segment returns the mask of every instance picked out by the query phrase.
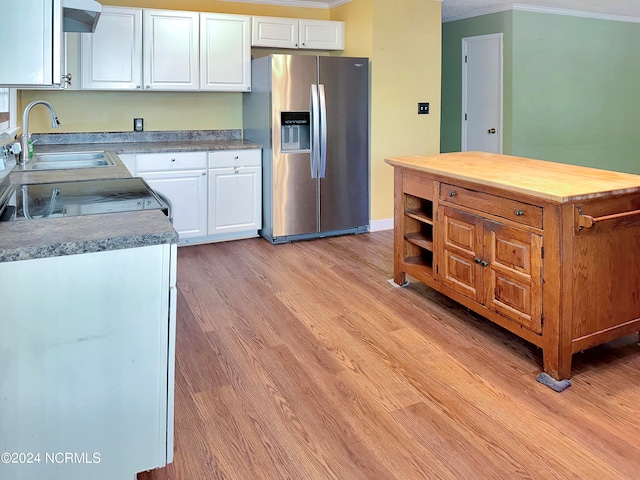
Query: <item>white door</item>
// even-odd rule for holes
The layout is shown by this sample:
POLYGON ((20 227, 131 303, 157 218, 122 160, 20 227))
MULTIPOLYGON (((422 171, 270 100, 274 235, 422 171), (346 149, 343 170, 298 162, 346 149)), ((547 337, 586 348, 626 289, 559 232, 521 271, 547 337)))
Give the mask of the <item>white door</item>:
POLYGON ((81 79, 82 89, 133 90, 140 89, 142 82, 142 9, 137 9, 110 7, 104 6, 94 33, 81 33, 81 79))
POLYGON ((261 188, 262 179, 261 172, 261 167, 230 167, 210 169, 209 188, 210 194, 209 217, 209 235, 250 231, 255 232, 261 228, 262 217, 261 204, 262 199, 261 188))
POLYGON ((483 151, 495 153, 502 153, 502 139, 503 69, 503 33, 496 34, 462 38, 463 71, 462 114, 462 151, 483 151))
POLYGON ((146 173, 140 174, 146 181, 152 189, 157 191, 164 195, 171 201, 173 209, 173 225, 179 235, 181 241, 188 238, 202 237, 207 235, 207 183, 206 170, 193 170, 146 173))
POLYGON ((251 79, 251 54, 250 17, 248 16, 200 13, 200 72, 201 78, 200 85, 202 90, 217 91, 250 91, 251 79))
POLYGON ((199 13, 195 12, 144 10, 143 31, 143 56, 144 86, 145 90, 199 90, 199 13))

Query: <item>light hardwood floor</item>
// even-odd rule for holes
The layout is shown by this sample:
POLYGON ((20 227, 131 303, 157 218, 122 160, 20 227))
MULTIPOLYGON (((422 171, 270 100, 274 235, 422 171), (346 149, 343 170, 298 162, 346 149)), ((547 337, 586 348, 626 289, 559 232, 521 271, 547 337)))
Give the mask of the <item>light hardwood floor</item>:
POLYGON ((558 394, 534 381, 542 362, 540 350, 418 283, 395 289, 386 281, 392 277, 392 231, 273 246, 261 238, 178 249, 178 306, 177 329, 175 460, 171 467, 139 475, 139 480, 290 479, 391 480, 398 479, 640 479, 640 350, 633 335, 573 356, 572 387, 558 394))

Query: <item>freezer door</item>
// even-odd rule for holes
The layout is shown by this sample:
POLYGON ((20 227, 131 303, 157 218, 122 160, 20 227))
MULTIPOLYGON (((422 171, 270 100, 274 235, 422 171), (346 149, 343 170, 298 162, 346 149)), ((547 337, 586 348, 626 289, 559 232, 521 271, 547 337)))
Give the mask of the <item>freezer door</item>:
POLYGON ((281 112, 309 112, 311 108, 310 104, 312 87, 317 85, 317 60, 315 56, 273 55, 271 59, 272 111, 272 143, 273 151, 271 196, 272 200, 272 237, 280 237, 313 233, 318 231, 318 181, 312 171, 312 163, 311 150, 292 152, 282 152, 281 123, 281 112))
POLYGON ((369 61, 365 58, 329 57, 319 57, 319 89, 325 93, 326 113, 326 166, 324 170, 324 178, 320 178, 320 232, 327 232, 345 230, 367 225, 369 221, 369 148, 368 125, 369 108, 368 75, 369 61))

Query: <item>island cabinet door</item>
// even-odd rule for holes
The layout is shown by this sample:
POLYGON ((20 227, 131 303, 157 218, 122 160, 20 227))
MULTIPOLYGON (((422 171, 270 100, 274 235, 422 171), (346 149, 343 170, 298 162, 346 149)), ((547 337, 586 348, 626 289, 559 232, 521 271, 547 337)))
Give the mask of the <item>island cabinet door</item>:
POLYGON ((485 304, 489 309, 501 314, 538 334, 542 333, 542 280, 542 236, 530 232, 491 221, 485 219, 483 223, 484 245, 483 260, 488 264, 484 273, 485 304))
POLYGON ((464 212, 445 206, 440 206, 439 211, 440 226, 437 241, 437 275, 442 283, 456 292, 469 298, 536 333, 541 333, 542 271, 542 237, 529 231, 501 224, 470 213, 464 212))
POLYGON ((450 208, 442 206, 439 213, 441 227, 439 229, 440 240, 437 244, 438 274, 442 282, 447 286, 459 293, 478 302, 483 303, 483 274, 481 262, 483 252, 482 219, 477 216, 450 208))

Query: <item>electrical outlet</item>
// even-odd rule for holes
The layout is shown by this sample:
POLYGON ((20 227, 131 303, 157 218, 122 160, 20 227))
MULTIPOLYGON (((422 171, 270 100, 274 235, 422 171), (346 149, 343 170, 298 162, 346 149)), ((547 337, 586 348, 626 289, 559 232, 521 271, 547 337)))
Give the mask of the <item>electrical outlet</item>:
POLYGON ((429 114, 429 103, 427 102, 422 102, 418 103, 418 114, 429 114))
POLYGON ((139 132, 140 132, 144 130, 143 125, 143 118, 134 118, 134 131, 139 132))

